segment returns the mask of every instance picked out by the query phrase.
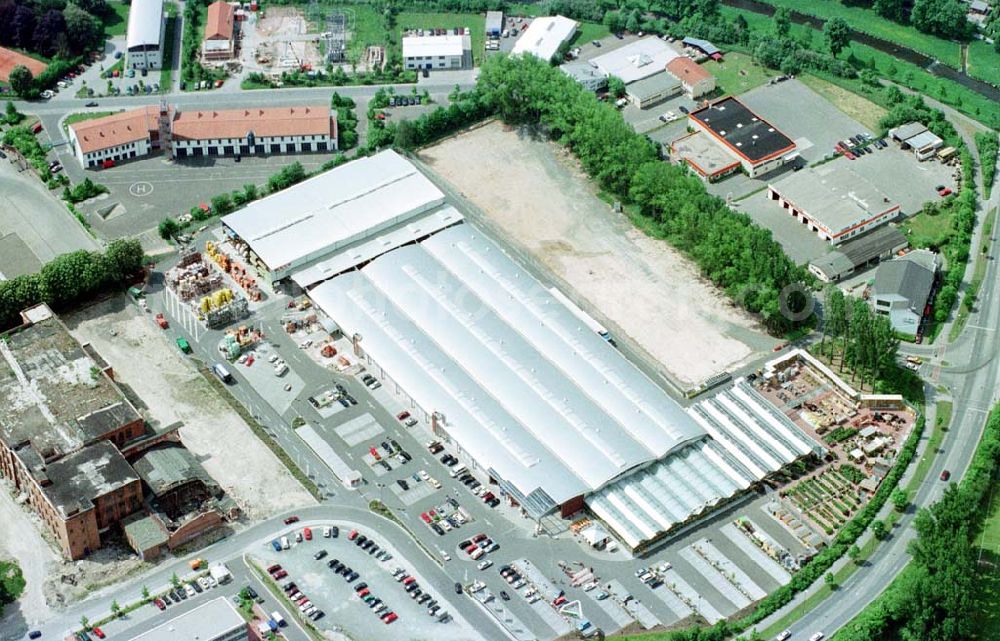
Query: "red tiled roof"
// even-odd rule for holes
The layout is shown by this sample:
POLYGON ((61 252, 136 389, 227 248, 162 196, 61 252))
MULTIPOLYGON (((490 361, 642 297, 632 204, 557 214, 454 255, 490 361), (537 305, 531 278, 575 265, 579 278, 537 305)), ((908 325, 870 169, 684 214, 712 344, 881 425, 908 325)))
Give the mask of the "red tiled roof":
POLYGON ((46 63, 4 47, 0 47, 0 81, 6 82, 9 78, 10 73, 17 65, 22 65, 29 69, 34 76, 41 74, 47 67, 46 63))
POLYGON ((270 108, 249 108, 202 111, 179 111, 174 116, 172 126, 172 136, 176 139, 198 140, 209 139, 243 138, 252 130, 257 138, 266 137, 312 135, 335 135, 336 129, 329 108, 322 105, 270 108))
POLYGON ((218 0, 208 7, 205 29, 205 40, 231 40, 233 36, 235 10, 234 6, 222 0, 218 0))
POLYGON ((691 86, 699 82, 712 78, 712 74, 689 58, 685 56, 680 56, 667 63, 666 67, 669 72, 681 81, 691 86))
POLYGON ((85 154, 149 138, 152 132, 159 129, 158 121, 159 109, 155 105, 126 111, 101 118, 87 120, 71 124, 81 150, 85 154))

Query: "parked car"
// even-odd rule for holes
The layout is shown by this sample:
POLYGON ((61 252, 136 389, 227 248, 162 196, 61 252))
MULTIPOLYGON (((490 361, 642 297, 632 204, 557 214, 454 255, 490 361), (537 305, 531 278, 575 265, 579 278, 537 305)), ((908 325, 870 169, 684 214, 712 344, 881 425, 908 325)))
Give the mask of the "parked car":
POLYGON ((284 519, 284 524, 289 525, 297 522, 300 520, 298 516, 291 516, 284 519))
POLYGON ((950 471, 948 470, 943 470, 940 475, 940 480, 943 481, 948 481, 950 478, 950 471))

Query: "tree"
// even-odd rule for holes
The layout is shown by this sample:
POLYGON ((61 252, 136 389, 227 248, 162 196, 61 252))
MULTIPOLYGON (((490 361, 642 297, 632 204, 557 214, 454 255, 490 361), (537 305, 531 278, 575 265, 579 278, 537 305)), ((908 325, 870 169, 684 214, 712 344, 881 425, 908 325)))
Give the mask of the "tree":
POLYGON ((779 39, 784 39, 788 37, 790 32, 791 26, 790 14, 787 8, 782 7, 778 7, 775 12, 772 19, 774 27, 775 33, 779 39))
POLYGON ((62 13, 65 21, 66 34, 70 47, 74 52, 79 53, 86 51, 100 43, 103 38, 103 27, 99 20, 76 4, 68 4, 62 13))
POLYGON ((34 79, 30 70, 23 65, 17 65, 11 70, 8 81, 12 90, 19 95, 24 96, 28 95, 34 87, 34 79))
POLYGON ((876 539, 881 540, 885 538, 888 533, 885 523, 881 520, 875 520, 871 522, 870 528, 872 532, 876 539))
POLYGON ((904 4, 904 0, 874 0, 873 5, 873 9, 881 16, 897 22, 903 22, 905 18, 904 4))
POLYGON ((4 120, 5 123, 12 126, 19 124, 24 119, 24 115, 18 112, 13 102, 8 100, 6 104, 4 120))
POLYGON ((901 488, 896 488, 890 496, 890 500, 893 504, 896 511, 899 512, 904 512, 909 504, 909 497, 907 492, 901 488))
POLYGON ((859 547, 854 543, 848 550, 848 554, 849 558, 853 560, 856 564, 860 564, 860 559, 861 551, 859 547))
POLYGON ((149 601, 150 599, 150 591, 146 585, 144 585, 143 584, 141 593, 143 601, 149 601))
POLYGON ((621 32, 625 26, 625 19, 618 10, 609 10, 604 15, 602 23, 612 32, 615 33, 621 32))
POLYGON ((72 4, 89 13, 96 16, 108 15, 111 11, 111 7, 106 0, 70 0, 72 4))
POLYGON ((111 241, 105 249, 104 256, 108 278, 113 281, 124 282, 135 275, 142 269, 145 256, 141 243, 135 239, 116 239, 111 241))
POLYGON ((165 240, 170 240, 181 231, 181 226, 173 219, 168 217, 162 220, 158 226, 158 232, 161 238, 165 240))
POLYGON ((171 583, 174 588, 179 588, 181 584, 180 580, 176 572, 172 574, 171 579, 171 583))
POLYGON ((225 215, 231 212, 234 208, 232 200, 229 194, 221 194, 211 198, 211 205, 213 213, 217 215, 225 215))
POLYGON ((67 44, 66 23, 63 13, 56 9, 50 9, 40 19, 35 29, 33 43, 33 50, 49 58, 59 51, 61 47, 67 44))
POLYGON ((947 38, 967 38, 970 33, 970 24, 965 18, 965 4, 951 0, 914 0, 912 9, 910 13, 910 21, 918 30, 947 38))
POLYGON ((36 22, 35 14, 29 3, 18 3, 13 18, 11 28, 11 44, 24 49, 30 48, 33 43, 33 38, 36 22))
POLYGON ((90 630, 90 623, 88 617, 84 615, 83 614, 80 618, 80 623, 81 627, 85 630, 90 630))
POLYGON ((624 82, 619 78, 615 76, 611 76, 608 80, 608 92, 616 98, 623 98, 626 94, 626 87, 624 82))
POLYGON ((114 617, 120 617, 122 611, 117 599, 113 599, 113 600, 110 606, 111 612, 114 617))
POLYGON ((827 21, 824 25, 823 31, 826 44, 834 57, 838 57, 839 53, 849 44, 850 29, 845 20, 839 17, 836 17, 827 21))
POLYGON ((634 9, 629 15, 625 25, 626 30, 632 33, 637 33, 640 29, 640 25, 641 15, 638 9, 634 9))
POLYGON ((833 590, 835 590, 837 586, 835 577, 832 572, 827 572, 824 576, 824 583, 828 586, 833 590))

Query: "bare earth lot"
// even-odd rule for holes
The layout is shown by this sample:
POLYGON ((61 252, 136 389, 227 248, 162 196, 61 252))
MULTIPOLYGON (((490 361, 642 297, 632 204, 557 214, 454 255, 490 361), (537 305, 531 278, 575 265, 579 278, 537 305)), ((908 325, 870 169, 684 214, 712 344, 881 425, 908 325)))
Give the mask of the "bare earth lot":
POLYGON ((594 188, 569 155, 551 143, 535 141, 506 129, 497 122, 447 140, 420 153, 422 160, 487 215, 489 224, 537 262, 576 292, 566 292, 602 322, 606 320, 613 335, 626 335, 680 383, 688 387, 714 374, 750 360, 757 351, 767 351, 775 342, 762 333, 754 320, 734 307, 717 289, 700 277, 695 266, 664 242, 647 237, 595 196, 594 188))
POLYGON ((288 472, 278 460, 194 368, 159 332, 152 321, 122 296, 96 305, 64 318, 72 333, 81 341, 89 341, 115 370, 117 380, 131 387, 149 408, 146 418, 168 425, 180 420, 184 425, 179 429, 182 441, 198 458, 206 469, 237 502, 248 519, 259 520, 296 506, 315 504, 314 499, 288 472))

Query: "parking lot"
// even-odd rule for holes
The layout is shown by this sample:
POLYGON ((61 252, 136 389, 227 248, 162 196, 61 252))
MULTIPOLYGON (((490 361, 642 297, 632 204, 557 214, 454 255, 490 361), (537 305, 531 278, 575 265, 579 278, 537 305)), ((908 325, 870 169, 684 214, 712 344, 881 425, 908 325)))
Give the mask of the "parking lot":
MULTIPOLYGON (((297 591, 325 614, 313 624, 321 630, 341 630, 354 638, 362 638, 376 628, 380 639, 432 638, 446 640, 470 639, 471 630, 449 601, 463 596, 442 593, 408 565, 390 545, 376 533, 357 531, 346 523, 294 527, 275 533, 274 542, 288 537, 289 548, 277 552, 271 542, 264 542, 251 553, 262 570, 279 564, 281 569, 272 571, 274 584, 290 597, 297 591), (367 537, 376 542, 365 550, 355 543, 367 537), (337 537, 326 537, 327 528, 337 524, 337 537), (412 577, 405 584, 392 574, 398 568, 397 575, 405 574, 412 577), (398 617, 387 624, 383 620, 391 611, 398 617), (307 540, 303 533, 308 529, 312 540, 307 540), (288 588, 288 583, 295 583, 295 588, 288 588), (434 608, 434 617, 427 612, 434 608), (386 551, 392 557, 384 559, 386 551), (358 533, 351 539, 351 531, 358 533)), ((287 606, 299 608, 300 596, 286 599, 287 606)))

